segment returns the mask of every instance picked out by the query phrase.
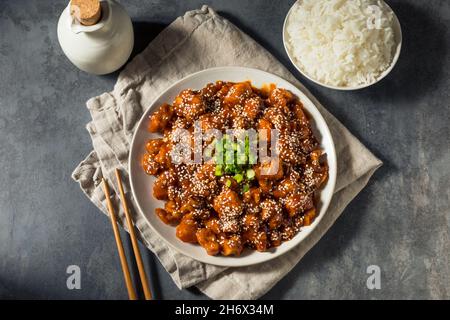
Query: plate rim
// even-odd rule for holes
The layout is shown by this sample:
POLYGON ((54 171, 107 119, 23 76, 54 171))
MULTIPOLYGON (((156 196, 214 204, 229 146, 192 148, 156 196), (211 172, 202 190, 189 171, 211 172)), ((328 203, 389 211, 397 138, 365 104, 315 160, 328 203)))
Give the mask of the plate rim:
MULTIPOLYGON (((166 88, 155 98, 149 103, 149 107, 142 113, 141 117, 135 127, 130 145, 130 149, 128 157, 128 165, 129 179, 131 191, 137 207, 138 214, 142 216, 147 224, 151 229, 159 237, 172 249, 181 254, 203 263, 213 265, 225 267, 242 267, 254 265, 267 262, 285 254, 290 251, 308 238, 312 232, 316 230, 317 226, 326 214, 334 195, 337 177, 337 157, 334 140, 328 125, 319 109, 311 98, 312 94, 300 88, 289 81, 275 74, 255 68, 236 66, 222 66, 209 68, 197 71, 186 76, 176 81, 166 88), (265 259, 261 259, 257 261, 246 261, 238 257, 232 260, 226 260, 222 263, 222 259, 216 262, 207 261, 202 257, 200 258, 188 252, 183 252, 163 236, 150 222, 145 213, 138 199, 133 180, 132 172, 134 149, 136 139, 139 129, 144 121, 147 120, 147 115, 158 100, 170 90, 182 82, 192 77, 205 73, 223 70, 229 71, 233 69, 240 72, 245 72, 245 71, 261 73, 267 76, 274 77, 291 85, 301 92, 315 109, 320 120, 325 124, 324 129, 328 136, 330 141, 330 148, 334 158, 334 165, 328 178, 328 182, 330 185, 330 199, 322 206, 323 213, 315 219, 316 224, 312 229, 300 231, 297 235, 303 232, 303 238, 296 243, 285 247, 281 251, 278 246, 275 252, 270 253, 265 259)), ((216 256, 206 256, 210 259, 216 256)), ((294 240, 294 238, 286 242, 294 240)))

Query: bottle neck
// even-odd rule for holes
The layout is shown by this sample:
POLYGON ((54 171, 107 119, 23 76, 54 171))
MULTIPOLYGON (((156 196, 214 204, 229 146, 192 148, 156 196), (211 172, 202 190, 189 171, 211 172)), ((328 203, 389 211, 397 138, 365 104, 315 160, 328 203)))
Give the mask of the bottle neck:
POLYGON ((78 20, 71 16, 71 25, 70 25, 72 32, 77 33, 83 33, 87 36, 92 37, 96 37, 103 36, 111 32, 112 28, 112 11, 111 6, 108 0, 104 1, 100 1, 101 11, 101 15, 99 20, 94 24, 90 26, 82 25, 78 20))
POLYGON ((70 13, 73 18, 77 20, 78 23, 84 26, 93 26, 101 19, 102 11, 101 5, 99 0, 70 0, 70 13))

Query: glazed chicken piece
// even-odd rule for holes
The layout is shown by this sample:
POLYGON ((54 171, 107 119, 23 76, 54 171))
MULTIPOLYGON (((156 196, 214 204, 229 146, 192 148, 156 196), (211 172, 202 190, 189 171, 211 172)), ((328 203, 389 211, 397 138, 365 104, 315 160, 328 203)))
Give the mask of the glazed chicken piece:
POLYGON ((159 151, 159 150, 164 143, 163 139, 150 139, 146 144, 146 150, 148 154, 152 155, 156 155, 159 151))
POLYGON ((233 255, 238 256, 240 255, 244 248, 241 236, 234 234, 235 235, 226 236, 222 238, 222 249, 221 253, 225 256, 233 255))
POLYGON ((244 230, 258 230, 261 224, 260 217, 259 219, 259 215, 251 213, 246 213, 242 218, 242 225, 244 230))
POLYGON ((316 216, 316 210, 314 207, 310 209, 304 214, 303 221, 303 225, 308 226, 311 224, 316 216))
POLYGON ((278 180, 282 178, 283 178, 284 174, 283 167, 283 162, 280 158, 274 158, 270 160, 255 166, 254 167, 255 172, 257 179, 278 180))
POLYGON ((289 215, 289 216, 293 217, 305 211, 306 210, 311 209, 314 205, 312 196, 307 194, 300 193, 296 193, 286 197, 285 202, 285 207, 289 215))
POLYGON ((215 164, 203 164, 194 175, 192 179, 192 187, 190 191, 193 196, 207 198, 213 195, 218 186, 214 173, 215 169, 215 164))
POLYGON ((300 187, 297 182, 289 178, 285 178, 277 185, 273 193, 273 195, 277 198, 283 198, 287 196, 289 194, 299 191, 300 187))
POLYGON ((176 230, 176 236, 181 240, 184 242, 197 243, 197 239, 196 232, 198 228, 198 225, 191 214, 186 214, 188 215, 184 215, 177 227, 176 230))
POLYGON ((300 125, 305 127, 309 127, 309 122, 307 117, 303 109, 303 105, 298 101, 292 106, 292 111, 298 121, 300 125))
POLYGON ((162 133, 168 126, 172 118, 173 114, 173 109, 171 105, 167 104, 163 104, 159 109, 150 116, 149 127, 148 125, 148 130, 153 133, 160 132, 162 133))
POLYGON ((262 191, 258 188, 257 187, 253 187, 248 191, 243 194, 243 201, 247 204, 254 204, 259 206, 261 199, 261 195, 262 191))
POLYGON ((155 161, 151 154, 145 153, 147 154, 144 154, 141 161, 141 165, 146 174, 152 175, 156 175, 160 169, 161 168, 160 164, 155 161))
POLYGON ((218 91, 222 88, 223 84, 222 82, 217 82, 215 83, 210 83, 200 90, 200 93, 204 100, 209 102, 213 102, 218 91))
POLYGON ((147 152, 142 158, 141 164, 147 174, 154 175, 161 169, 164 167, 160 164, 162 163, 157 162, 155 158, 158 153, 159 153, 160 149, 164 144, 163 140, 161 139, 150 139, 146 144, 146 150, 147 152))
POLYGON ((215 255, 219 253, 220 249, 219 241, 218 240, 216 234, 209 229, 205 228, 200 228, 196 233, 196 237, 198 242, 206 251, 208 255, 215 255))
POLYGON ((224 98, 223 100, 224 104, 229 105, 227 106, 243 105, 246 99, 250 97, 253 93, 250 83, 246 82, 241 82, 243 83, 237 83, 233 85, 232 85, 227 94, 224 98))
POLYGON ((263 194, 270 194, 272 191, 273 185, 273 181, 272 181, 268 179, 261 178, 257 180, 259 188, 263 194))
POLYGON ((217 235, 221 233, 222 232, 220 228, 219 219, 215 217, 212 217, 205 222, 205 227, 210 230, 217 235))
POLYGON ((316 150, 311 153, 309 159, 305 166, 302 177, 308 190, 312 191, 317 189, 321 187, 324 183, 328 177, 328 166, 325 161, 322 165, 321 160, 322 153, 320 150, 316 150))
POLYGON ((171 165, 170 145, 166 144, 162 144, 159 148, 159 149, 158 153, 152 158, 161 166, 161 168, 169 169, 171 165))
POLYGON ((264 106, 263 100, 259 97, 257 96, 253 96, 255 97, 248 98, 245 102, 245 104, 243 110, 243 116, 248 119, 253 121, 260 113, 262 110, 264 106))
POLYGON ((263 230, 257 230, 249 229, 249 230, 243 232, 243 239, 249 246, 254 248, 258 251, 262 252, 266 251, 269 244, 269 243, 266 232, 263 230))
POLYGON ((224 217, 237 217, 242 213, 243 209, 242 202, 238 194, 234 191, 229 189, 225 189, 227 190, 222 191, 218 196, 214 198, 213 205, 214 210, 219 214, 219 218, 224 217))
POLYGON ((290 91, 283 89, 279 88, 275 88, 275 89, 271 91, 268 99, 270 104, 278 107, 282 107, 286 106, 294 100, 294 96, 290 91))
POLYGON ((269 235, 269 239, 270 241, 271 247, 276 247, 280 245, 281 245, 282 241, 281 235, 280 231, 276 230, 271 230, 269 235))
POLYGON ((180 221, 183 215, 178 204, 173 200, 168 200, 170 201, 167 201, 164 207, 164 209, 166 212, 166 216, 170 222, 171 223, 176 223, 180 221))
POLYGON ((263 221, 267 221, 268 226, 270 230, 276 229, 277 228, 281 225, 283 218, 283 212, 282 208, 278 203, 278 202, 273 199, 265 199, 261 204, 261 208, 262 208, 260 216, 263 221))
POLYGON ((171 170, 167 170, 162 173, 154 183, 153 192, 154 197, 159 200, 167 200, 168 198, 169 191, 170 187, 174 187, 176 185, 177 181, 176 177, 175 172, 171 170))
POLYGON ((227 232, 234 233, 239 232, 240 228, 239 217, 243 211, 243 207, 242 202, 238 194, 234 191, 230 189, 226 189, 221 192, 218 196, 214 198, 213 205, 214 210, 218 213, 219 217, 219 221, 220 227, 223 232, 227 232))
POLYGON ((166 224, 177 224, 179 221, 180 220, 169 212, 161 208, 157 208, 156 210, 155 208, 155 212, 160 219, 166 224))
POLYGON ((194 91, 190 89, 188 89, 181 92, 175 99, 173 104, 177 115, 185 118, 190 123, 194 122, 198 117, 206 112, 207 107, 205 102, 202 96, 198 91, 194 91))
POLYGON ((248 191, 243 194, 243 201, 247 213, 258 216, 261 210, 260 204, 261 200, 262 190, 257 187, 253 187, 248 191))
POLYGON ((293 119, 290 113, 290 111, 288 107, 268 107, 264 112, 264 118, 272 124, 274 128, 284 132, 289 129, 293 119))

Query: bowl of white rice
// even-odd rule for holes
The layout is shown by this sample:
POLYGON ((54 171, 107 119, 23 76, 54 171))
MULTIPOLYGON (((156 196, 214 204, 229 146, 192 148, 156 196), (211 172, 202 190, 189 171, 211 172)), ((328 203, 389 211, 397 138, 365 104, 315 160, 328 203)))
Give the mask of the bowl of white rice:
POLYGON ((401 24, 392 9, 383 0, 298 0, 289 11, 284 22, 283 31, 283 40, 286 51, 292 63, 305 77, 318 84, 329 88, 341 90, 353 90, 365 88, 376 83, 385 77, 394 67, 400 55, 402 40, 401 24))

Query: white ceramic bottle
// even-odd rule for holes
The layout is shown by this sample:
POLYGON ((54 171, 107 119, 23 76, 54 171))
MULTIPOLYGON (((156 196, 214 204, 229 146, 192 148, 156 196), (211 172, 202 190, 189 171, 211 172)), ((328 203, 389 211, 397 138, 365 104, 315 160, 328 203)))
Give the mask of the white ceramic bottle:
POLYGON ((110 73, 120 68, 128 59, 132 51, 134 43, 133 29, 130 17, 122 6, 113 0, 104 0, 100 2, 101 10, 101 17, 99 21, 93 25, 87 26, 81 24, 70 14, 70 3, 65 9, 61 15, 59 20, 57 29, 58 39, 63 51, 72 63, 80 69, 89 73, 100 75, 110 73))

